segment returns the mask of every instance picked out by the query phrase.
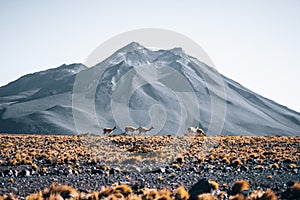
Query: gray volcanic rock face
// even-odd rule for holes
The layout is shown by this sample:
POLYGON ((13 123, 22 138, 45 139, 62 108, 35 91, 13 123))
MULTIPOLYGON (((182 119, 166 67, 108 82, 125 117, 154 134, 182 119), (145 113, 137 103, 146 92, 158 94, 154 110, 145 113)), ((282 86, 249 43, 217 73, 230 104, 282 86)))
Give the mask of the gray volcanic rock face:
MULTIPOLYGON (((183 120, 185 125, 201 126, 207 132, 212 116, 212 104, 220 103, 226 106, 226 116, 219 115, 215 112, 216 121, 224 124, 221 134, 226 135, 300 135, 300 114, 261 96, 251 91, 230 79, 218 74, 216 70, 188 55, 180 48, 166 50, 152 51, 136 43, 132 43, 119 50, 104 61, 92 67, 88 68, 81 64, 63 65, 57 68, 23 76, 19 79, 0 88, 0 132, 5 133, 70 134, 75 134, 83 132, 89 132, 97 134, 101 133, 104 127, 120 126, 114 133, 121 133, 125 125, 134 125, 149 126, 153 123, 158 124, 155 134, 165 135, 174 133, 179 130, 182 132, 188 128, 179 124, 183 120), (124 99, 128 97, 128 105, 131 121, 124 118, 118 121, 112 108, 124 99), (197 101, 190 100, 186 106, 187 110, 197 108, 197 112, 192 115, 182 110, 182 106, 177 92, 185 92, 186 88, 190 88, 197 101), (81 86, 74 92, 74 84, 77 76, 89 77, 89 82, 81 86), (222 77, 224 88, 215 80, 216 75, 222 77), (97 75, 96 71, 104 65, 105 69, 101 76, 97 75), (81 116, 80 122, 72 120, 74 113, 81 116), (84 105, 89 100, 94 100, 93 105, 84 105), (74 103, 74 94, 81 99, 74 103), (225 88, 226 99, 221 92, 225 88), (212 96, 218 100, 213 103, 212 96), (156 115, 153 120, 152 111, 156 115), (95 113, 90 112, 93 108, 95 113)), ((120 109, 120 117, 124 114, 120 109)))

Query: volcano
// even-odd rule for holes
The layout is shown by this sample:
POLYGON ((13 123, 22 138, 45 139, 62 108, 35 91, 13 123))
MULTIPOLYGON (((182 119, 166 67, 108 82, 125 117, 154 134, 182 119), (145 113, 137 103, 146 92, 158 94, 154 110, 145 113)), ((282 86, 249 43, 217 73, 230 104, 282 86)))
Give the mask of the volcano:
POLYGON ((26 75, 0 88, 0 133, 60 134, 75 134, 86 133, 101 134, 103 128, 117 126, 115 134, 123 133, 125 125, 155 127, 150 134, 157 135, 163 135, 184 134, 188 126, 198 126, 211 135, 285 135, 289 136, 300 135, 300 113, 292 110, 260 95, 244 87, 238 83, 218 73, 216 69, 188 55, 180 48, 153 51, 134 42, 120 49, 103 61, 89 68, 82 64, 63 65, 57 68, 26 75))

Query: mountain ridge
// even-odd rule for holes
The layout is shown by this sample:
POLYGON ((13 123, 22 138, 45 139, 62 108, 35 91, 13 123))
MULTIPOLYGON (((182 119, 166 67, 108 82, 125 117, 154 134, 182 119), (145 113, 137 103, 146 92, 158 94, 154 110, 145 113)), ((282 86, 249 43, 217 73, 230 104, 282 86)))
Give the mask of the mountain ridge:
MULTIPOLYGON (((152 122, 147 109, 161 102, 166 111, 166 121, 157 134, 165 134, 178 131, 174 126, 181 116, 181 111, 175 108, 179 106, 176 99, 171 90, 178 92, 169 77, 177 77, 176 80, 186 79, 193 89, 199 105, 200 116, 187 116, 192 121, 186 124, 199 125, 207 132, 209 128, 209 120, 214 116, 210 109, 213 105, 212 96, 225 104, 226 108, 225 119, 217 116, 217 121, 224 120, 224 126, 221 135, 300 135, 300 113, 277 103, 250 90, 233 80, 222 75, 226 95, 226 99, 221 92, 222 88, 219 82, 216 82, 215 77, 219 75, 215 69, 196 59, 186 54, 182 48, 178 47, 168 50, 162 50, 152 51, 133 41, 117 51, 103 61, 90 68, 80 63, 76 63, 68 65, 62 65, 58 67, 26 75, 0 88, 0 132, 7 133, 17 133, 78 134, 77 124, 71 119, 75 111, 85 116, 82 123, 90 123, 90 127, 86 126, 82 131, 100 134, 102 128, 115 126, 116 122, 113 116, 111 104, 115 94, 122 84, 132 88, 138 79, 141 72, 147 83, 133 92, 129 104, 130 114, 135 123, 145 126, 152 122), (91 123, 93 114, 75 106, 72 100, 76 78, 83 74, 90 75, 91 82, 81 89, 83 101, 94 97, 89 94, 93 85, 95 89, 95 109, 97 122, 91 123), (151 88, 147 86, 156 75, 161 75, 160 83, 165 89, 157 87, 154 83, 151 88), (101 65, 106 67, 101 77, 97 77, 95 73, 101 65), (125 79, 130 73, 133 78, 125 79), (26 78, 31 80, 26 82, 26 78)), ((124 127, 119 127, 117 133, 121 133, 124 127)), ((191 105, 192 108, 197 108, 198 105, 191 105)), ((125 122, 119 126, 125 126, 125 122)))

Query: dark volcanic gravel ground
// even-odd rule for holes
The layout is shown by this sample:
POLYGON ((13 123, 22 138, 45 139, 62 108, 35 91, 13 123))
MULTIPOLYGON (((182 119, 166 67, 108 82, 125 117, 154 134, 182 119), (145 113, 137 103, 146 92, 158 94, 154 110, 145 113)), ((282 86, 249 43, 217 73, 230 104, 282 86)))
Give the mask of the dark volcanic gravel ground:
POLYGON ((260 188, 264 190, 270 188, 279 195, 286 190, 289 185, 293 185, 294 182, 299 182, 300 178, 299 169, 291 169, 287 163, 282 163, 279 169, 254 169, 255 165, 249 164, 244 166, 234 167, 229 167, 221 164, 214 169, 208 169, 208 163, 203 163, 199 165, 187 162, 178 169, 170 167, 160 169, 156 172, 141 173, 137 172, 118 172, 113 169, 108 170, 110 173, 109 177, 106 171, 101 169, 95 165, 82 165, 77 171, 83 170, 81 174, 75 175, 74 170, 70 170, 67 165, 53 166, 47 165, 48 173, 38 172, 34 171, 30 166, 22 165, 17 167, 7 166, 0 166, 0 194, 13 193, 19 196, 24 197, 28 195, 42 190, 50 186, 54 182, 75 187, 83 191, 90 191, 101 190, 101 186, 109 186, 115 183, 124 183, 132 186, 154 188, 162 189, 163 188, 175 189, 181 185, 183 185, 188 189, 201 178, 206 178, 217 181, 220 185, 220 190, 227 191, 229 187, 222 187, 223 184, 231 185, 234 181, 244 179, 248 180, 252 189, 258 189, 260 188), (9 182, 12 177, 15 182, 9 182), (272 175, 272 180, 267 177, 272 175))

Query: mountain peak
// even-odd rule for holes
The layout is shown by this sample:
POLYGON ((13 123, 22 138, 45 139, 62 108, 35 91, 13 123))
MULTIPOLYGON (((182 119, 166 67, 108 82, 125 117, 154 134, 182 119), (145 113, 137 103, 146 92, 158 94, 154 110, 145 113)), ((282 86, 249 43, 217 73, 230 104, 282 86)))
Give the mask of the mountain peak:
POLYGON ((145 48, 145 47, 141 45, 137 42, 134 41, 125 46, 126 47, 140 48, 145 48))
POLYGON ((185 51, 180 47, 175 47, 175 48, 168 50, 171 52, 175 54, 180 55, 185 54, 185 51))
POLYGON ((130 52, 136 50, 145 50, 146 48, 138 43, 136 42, 132 42, 128 44, 122 48, 118 51, 116 52, 125 52, 123 51, 127 52, 130 52))

